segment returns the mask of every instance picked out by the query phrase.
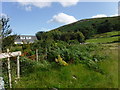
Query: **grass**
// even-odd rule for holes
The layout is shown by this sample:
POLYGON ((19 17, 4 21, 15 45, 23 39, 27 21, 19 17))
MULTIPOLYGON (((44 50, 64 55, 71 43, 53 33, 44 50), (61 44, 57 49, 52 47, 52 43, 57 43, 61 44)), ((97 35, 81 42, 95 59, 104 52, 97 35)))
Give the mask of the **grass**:
POLYGON ((89 39, 84 42, 91 43, 109 43, 118 41, 119 43, 120 39, 120 36, 117 35, 120 35, 119 33, 120 33, 119 31, 112 31, 114 32, 109 32, 101 34, 98 34, 94 36, 94 38, 89 39))
POLYGON ((116 35, 120 35, 120 31, 114 31, 105 33, 99 34, 97 34, 92 37, 96 38, 107 37, 108 37, 116 35))
MULTIPOLYGON (((120 36, 111 37, 109 36, 118 35, 117 32, 109 32, 104 34, 103 35, 103 36, 96 39, 95 38, 93 39, 86 40, 86 42, 102 43, 106 43, 104 44, 100 44, 98 48, 104 48, 102 49, 95 49, 95 51, 93 46, 93 54, 96 53, 100 55, 101 56, 106 55, 107 57, 99 62, 97 64, 102 71, 103 73, 98 72, 89 68, 84 64, 79 63, 75 64, 70 64, 67 66, 61 66, 54 62, 42 61, 38 62, 29 60, 27 64, 26 59, 25 59, 20 63, 24 63, 25 64, 21 65, 21 78, 16 83, 15 81, 15 77, 17 76, 12 75, 12 80, 13 88, 118 88, 118 50, 120 50, 120 48, 118 48, 118 44, 120 43, 107 43, 109 42, 118 41, 118 37, 120 37, 120 36)), ((15 65, 11 66, 13 67, 17 66, 15 65)), ((15 71, 14 69, 14 73, 15 75, 15 71)), ((98 37, 98 35, 96 36, 98 37)), ((83 45, 84 47, 84 44, 83 45)))
POLYGON ((19 81, 16 83, 13 82, 14 89, 15 88, 117 88, 118 86, 118 54, 117 50, 119 49, 111 49, 108 47, 109 48, 104 47, 106 48, 102 51, 101 51, 97 53, 104 54, 102 53, 109 55, 109 57, 105 60, 99 63, 98 63, 100 67, 104 72, 104 74, 102 74, 98 72, 93 71, 86 67, 86 65, 82 64, 71 64, 67 66, 63 66, 61 67, 55 63, 49 64, 51 63, 46 62, 46 66, 45 64, 42 65, 45 65, 43 69, 41 69, 41 63, 36 64, 35 67, 35 71, 30 73, 30 72, 26 75, 21 77, 20 81, 19 81))
POLYGON ((90 39, 86 40, 87 43, 108 43, 112 42, 117 41, 120 39, 120 36, 116 36, 118 37, 110 37, 102 38, 90 39))

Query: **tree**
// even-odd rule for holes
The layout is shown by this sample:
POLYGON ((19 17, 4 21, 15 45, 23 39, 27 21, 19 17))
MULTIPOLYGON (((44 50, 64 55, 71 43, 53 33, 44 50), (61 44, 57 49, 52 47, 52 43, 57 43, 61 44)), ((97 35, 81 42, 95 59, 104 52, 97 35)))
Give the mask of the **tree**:
POLYGON ((105 20, 105 21, 101 23, 98 27, 98 33, 103 33, 113 31, 113 27, 111 23, 107 20, 105 20))
POLYGON ((43 31, 39 31, 41 32, 37 32, 36 35, 36 36, 38 40, 42 40, 43 39, 42 35, 46 32, 43 31))
POLYGON ((12 30, 10 29, 10 25, 8 24, 9 20, 9 18, 4 16, 3 15, 0 19, 0 46, 1 44, 0 48, 0 52, 2 52, 3 48, 2 44, 3 46, 3 43, 5 43, 9 41, 5 41, 3 42, 4 39, 12 33, 12 30))
POLYGON ((79 42, 84 42, 85 38, 85 37, 82 32, 78 32, 76 33, 77 39, 79 42))
POLYGON ((0 20, 0 24, 1 28, 0 27, 1 35, 2 39, 6 37, 10 34, 12 33, 12 29, 10 29, 10 25, 8 25, 9 19, 10 18, 4 17, 3 16, 0 20))
POLYGON ((12 35, 5 37, 3 40, 2 46, 2 50, 6 50, 6 48, 9 48, 10 50, 11 46, 15 45, 14 44, 14 41, 17 36, 18 35, 12 35))
POLYGON ((61 36, 62 33, 59 31, 53 31, 52 34, 54 40, 60 40, 61 36))

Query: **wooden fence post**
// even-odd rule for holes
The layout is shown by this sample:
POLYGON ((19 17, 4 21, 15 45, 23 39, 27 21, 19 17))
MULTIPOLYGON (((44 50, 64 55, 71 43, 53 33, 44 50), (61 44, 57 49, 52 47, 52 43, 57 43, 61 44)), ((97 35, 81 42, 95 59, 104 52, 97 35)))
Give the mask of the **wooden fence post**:
POLYGON ((47 47, 45 48, 46 54, 44 55, 46 55, 45 59, 47 60, 47 47))
POLYGON ((19 80, 20 76, 20 67, 19 56, 17 56, 17 77, 19 80))
POLYGON ((38 49, 36 49, 36 59, 37 63, 39 59, 38 56, 38 49))
MULTIPOLYGON (((8 71, 9 83, 10 88, 12 88, 11 78, 11 74, 10 61, 10 57, 7 58, 8 62, 8 71)), ((7 49, 7 53, 9 53, 9 49, 7 49)))
POLYGON ((10 61, 10 57, 14 57, 17 56, 17 77, 20 78, 20 65, 19 58, 21 54, 21 51, 13 52, 9 52, 9 49, 7 49, 7 53, 0 53, 0 59, 7 58, 8 70, 8 79, 10 88, 12 88, 12 82, 11 84, 12 80, 11 73, 10 61))

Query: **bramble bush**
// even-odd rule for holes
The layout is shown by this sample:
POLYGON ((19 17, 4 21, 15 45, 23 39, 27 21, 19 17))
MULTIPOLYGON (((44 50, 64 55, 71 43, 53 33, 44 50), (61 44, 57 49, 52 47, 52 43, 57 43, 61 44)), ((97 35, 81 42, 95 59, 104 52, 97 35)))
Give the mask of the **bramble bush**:
POLYGON ((75 64, 82 63, 88 66, 89 68, 99 72, 101 72, 101 69, 100 69, 98 64, 96 64, 100 61, 104 60, 105 56, 102 56, 98 54, 100 53, 96 53, 92 54, 92 53, 95 49, 99 49, 99 50, 101 49, 97 47, 99 46, 95 44, 91 44, 85 45, 75 44, 69 45, 68 43, 58 42, 56 43, 54 43, 52 47, 51 45, 48 51, 47 49, 47 59, 48 61, 52 61, 52 63, 55 59, 56 57, 57 59, 59 54, 60 56, 66 63, 75 64))

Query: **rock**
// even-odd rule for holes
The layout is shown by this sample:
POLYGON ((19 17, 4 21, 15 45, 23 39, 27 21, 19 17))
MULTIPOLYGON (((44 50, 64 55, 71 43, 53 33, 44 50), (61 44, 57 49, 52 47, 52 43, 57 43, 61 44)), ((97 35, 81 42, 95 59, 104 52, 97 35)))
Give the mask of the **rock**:
POLYGON ((57 88, 53 88, 50 90, 59 90, 57 88))
POLYGON ((0 90, 5 90, 4 85, 3 77, 0 77, 0 90))
POLYGON ((77 78, 74 74, 72 77, 73 79, 77 79, 77 78))

